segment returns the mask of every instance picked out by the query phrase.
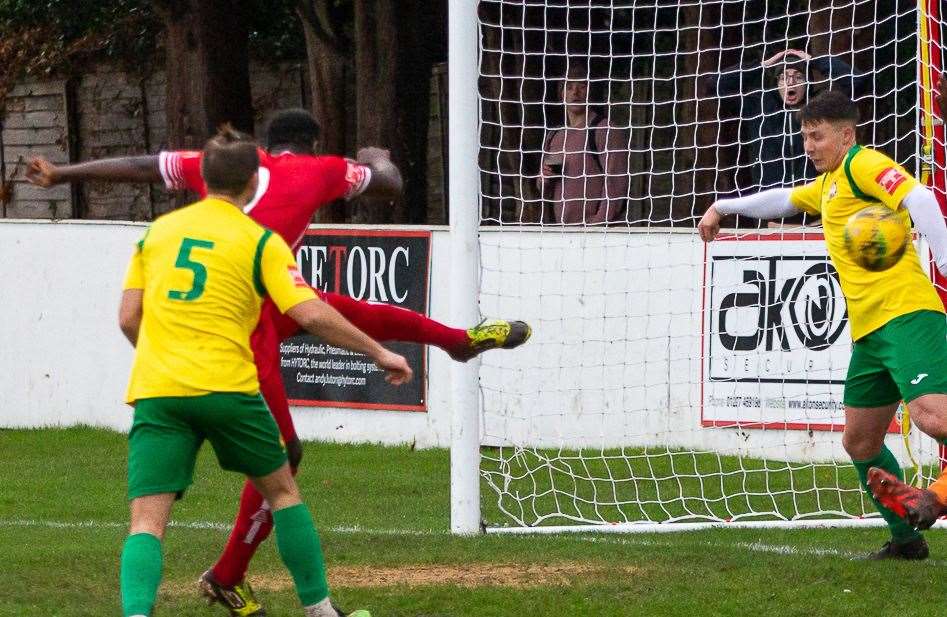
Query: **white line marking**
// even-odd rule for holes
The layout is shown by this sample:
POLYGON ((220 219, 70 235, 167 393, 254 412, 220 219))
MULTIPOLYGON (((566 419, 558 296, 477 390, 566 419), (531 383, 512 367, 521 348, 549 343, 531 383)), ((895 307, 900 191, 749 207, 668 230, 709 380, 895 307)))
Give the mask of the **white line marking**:
POLYGON ((356 526, 337 526, 326 528, 330 531, 345 534, 357 534, 361 533, 371 535, 408 536, 446 536, 450 533, 446 531, 430 530, 392 529, 378 529, 366 528, 355 525, 356 526))
MULTIPOLYGON (((101 528, 126 528, 129 524, 125 522, 99 521, 92 520, 82 521, 56 521, 48 520, 16 519, 6 520, 0 519, 0 527, 38 527, 62 529, 101 528)), ((425 536, 448 535, 448 531, 397 529, 373 529, 356 526, 335 526, 322 529, 336 533, 349 534, 360 534, 402 536, 425 536)), ((231 531, 232 524, 208 521, 184 521, 180 522, 172 521, 168 527, 183 529, 231 531)))
MULTIPOLYGON (((798 556, 828 556, 849 559, 865 556, 862 553, 829 549, 805 548, 789 545, 772 545, 759 542, 747 542, 739 541, 731 543, 705 541, 698 544, 709 549, 739 548, 752 552, 768 553, 798 556)), ((586 542, 650 547, 657 548, 667 548, 676 546, 679 544, 666 541, 608 536, 578 536, 575 538, 586 542)))
MULTIPOLYGON (((849 560, 864 560, 870 550, 858 551, 845 551, 834 549, 807 548, 790 545, 771 545, 759 541, 753 542, 738 541, 730 543, 715 541, 705 541, 698 544, 711 550, 730 549, 741 549, 751 552, 776 554, 790 556, 831 557, 849 560)), ((659 548, 668 548, 678 546, 673 542, 640 538, 608 536, 576 536, 576 539, 587 542, 659 548)), ((929 559, 922 562, 930 567, 944 567, 947 562, 940 560, 929 559)))
MULTIPOLYGON (((713 550, 728 549, 740 549, 750 552, 794 556, 835 557, 848 560, 862 558, 869 552, 844 551, 836 549, 805 548, 791 545, 769 544, 758 541, 752 542, 738 541, 730 543, 717 541, 701 541, 699 545, 713 550)), ((65 521, 20 519, 0 520, 0 527, 37 527, 59 529, 82 529, 86 528, 115 529, 125 529, 128 523, 90 520, 84 521, 65 521)), ((669 548, 679 545, 675 542, 639 537, 621 537, 613 535, 597 535, 562 534, 558 537, 565 541, 569 540, 582 542, 656 548, 669 548)), ((356 534, 398 536, 450 536, 448 531, 397 529, 375 529, 356 526, 329 526, 325 531, 344 534, 356 534)), ((232 528, 230 524, 208 521, 172 522, 168 526, 181 529, 228 531, 232 528)), ((928 560, 925 563, 935 566, 945 565, 944 561, 928 560)))

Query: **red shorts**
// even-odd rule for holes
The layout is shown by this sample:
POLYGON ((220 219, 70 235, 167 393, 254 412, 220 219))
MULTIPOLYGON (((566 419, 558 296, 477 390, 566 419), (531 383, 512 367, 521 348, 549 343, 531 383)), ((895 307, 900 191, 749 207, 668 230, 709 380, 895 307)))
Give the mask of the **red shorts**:
MULTIPOLYGON (((280 368, 280 342, 300 331, 300 327, 296 321, 281 313, 270 299, 266 297, 261 309, 260 319, 257 327, 251 336, 250 343, 258 373, 261 393, 277 423, 283 440, 287 443, 297 438, 291 415, 280 368)), ((313 289, 321 299, 326 298, 321 291, 313 289)))

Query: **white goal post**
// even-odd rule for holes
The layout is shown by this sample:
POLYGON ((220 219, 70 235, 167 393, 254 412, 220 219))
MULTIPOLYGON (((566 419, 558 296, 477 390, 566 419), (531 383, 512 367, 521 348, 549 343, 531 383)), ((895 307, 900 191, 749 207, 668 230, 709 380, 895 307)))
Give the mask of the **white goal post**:
MULTIPOLYGON (((840 398, 851 347, 846 308, 816 220, 791 220, 776 228, 741 219, 720 241, 705 246, 695 234, 696 221, 715 198, 806 182, 815 176, 794 136, 796 99, 830 88, 844 91, 859 104, 859 143, 882 150, 934 188, 944 206, 944 128, 930 94, 941 68, 944 25, 937 0, 883 3, 872 0, 778 0, 766 3, 713 0, 449 0, 449 186, 451 237, 451 316, 455 323, 471 323, 483 316, 523 319, 533 325, 533 339, 520 350, 489 353, 452 369, 451 528, 453 532, 670 531, 717 526, 826 527, 881 524, 839 439, 845 422, 840 398)), ((902 430, 900 413, 886 441, 911 480, 927 483, 943 463, 941 447, 917 430, 902 430)))

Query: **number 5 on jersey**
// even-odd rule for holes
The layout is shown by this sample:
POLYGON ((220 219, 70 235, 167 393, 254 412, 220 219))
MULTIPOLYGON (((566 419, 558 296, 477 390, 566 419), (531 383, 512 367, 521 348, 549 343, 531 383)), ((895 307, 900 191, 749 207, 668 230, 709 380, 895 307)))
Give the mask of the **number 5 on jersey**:
POLYGON ((191 289, 187 291, 172 290, 168 292, 168 297, 173 300, 193 301, 203 294, 207 278, 207 269, 203 264, 190 258, 192 249, 213 249, 214 243, 210 241, 188 238, 183 238, 181 246, 175 264, 176 268, 191 270, 194 275, 193 283, 191 289))

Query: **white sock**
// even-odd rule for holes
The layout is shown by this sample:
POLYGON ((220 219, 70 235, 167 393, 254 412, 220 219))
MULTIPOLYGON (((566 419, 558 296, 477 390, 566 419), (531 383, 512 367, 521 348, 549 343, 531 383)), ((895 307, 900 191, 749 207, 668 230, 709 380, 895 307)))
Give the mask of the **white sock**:
POLYGON ((327 597, 319 603, 305 607, 305 617, 338 617, 336 610, 332 607, 330 599, 327 597))

